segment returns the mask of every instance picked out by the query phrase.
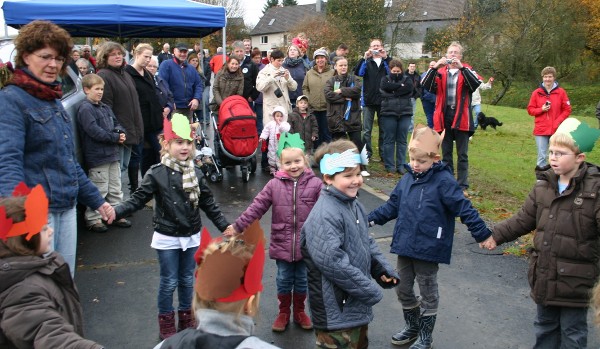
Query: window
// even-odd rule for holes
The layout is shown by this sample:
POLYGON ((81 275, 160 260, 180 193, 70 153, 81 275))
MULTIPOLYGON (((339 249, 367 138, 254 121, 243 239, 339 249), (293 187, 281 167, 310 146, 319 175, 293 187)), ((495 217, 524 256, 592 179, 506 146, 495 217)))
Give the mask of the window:
POLYGON ((285 33, 283 37, 283 41, 287 47, 288 43, 289 45, 288 39, 288 35, 286 34, 285 33))
POLYGON ((275 18, 273 18, 273 20, 272 18, 268 24, 269 26, 273 25, 274 21, 275 23, 275 18))
POLYGON ((268 36, 264 35, 266 36, 261 36, 261 44, 267 44, 268 42, 268 36))

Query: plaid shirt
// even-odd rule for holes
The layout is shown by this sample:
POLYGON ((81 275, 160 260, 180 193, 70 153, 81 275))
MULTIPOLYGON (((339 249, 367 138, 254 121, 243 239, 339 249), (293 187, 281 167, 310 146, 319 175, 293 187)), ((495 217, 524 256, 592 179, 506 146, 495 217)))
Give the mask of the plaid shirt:
POLYGON ((452 70, 448 70, 447 86, 446 93, 446 104, 447 106, 451 106, 456 104, 456 93, 457 87, 458 75, 460 71, 457 69, 450 69, 452 70))

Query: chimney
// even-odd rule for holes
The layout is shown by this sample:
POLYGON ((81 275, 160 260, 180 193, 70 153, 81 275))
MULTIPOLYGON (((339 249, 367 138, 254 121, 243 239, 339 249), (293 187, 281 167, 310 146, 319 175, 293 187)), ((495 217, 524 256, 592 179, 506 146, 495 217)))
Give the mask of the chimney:
POLYGON ((316 12, 320 13, 321 11, 322 13, 322 0, 316 0, 316 12))

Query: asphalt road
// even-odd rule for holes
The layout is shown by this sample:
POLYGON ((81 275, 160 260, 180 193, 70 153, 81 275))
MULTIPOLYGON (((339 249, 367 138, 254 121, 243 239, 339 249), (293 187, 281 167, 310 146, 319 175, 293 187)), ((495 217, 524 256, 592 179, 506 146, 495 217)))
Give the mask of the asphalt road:
MULTIPOLYGON (((463 225, 458 222, 451 265, 440 265, 439 276, 440 307, 434 335, 435 349, 483 348, 514 349, 531 348, 533 344, 533 321, 535 317, 535 305, 529 297, 529 289, 526 278, 527 261, 517 257, 486 253, 480 250, 463 225)), ((157 307, 156 302, 159 270, 155 251, 149 246, 152 234, 150 210, 142 210, 132 216, 133 227, 128 229, 112 228, 105 234, 94 234, 80 227, 76 280, 83 304, 86 336, 110 348, 152 348, 158 341, 157 307)), ((256 329, 257 336, 280 347, 297 349, 314 348, 314 334, 293 324, 282 334, 272 332, 270 326, 277 312, 275 279, 276 269, 274 261, 268 259, 265 266, 264 287, 256 329)), ((242 183, 239 170, 225 172, 223 182, 210 185, 226 217, 232 221, 243 211, 270 177, 259 172, 251 177, 249 183, 242 183)), ((400 305, 393 290, 387 290, 383 300, 374 307, 375 318, 369 327, 370 348, 409 348, 390 345, 390 337, 404 325, 400 305)), ((371 231, 391 263, 395 264, 395 256, 388 252, 393 225, 391 221, 385 227, 375 227, 371 231)), ((360 201, 370 210, 382 204, 385 198, 366 188, 360 192, 360 201)), ((599 348, 600 344, 597 330, 590 324, 589 348, 599 348)), ((261 221, 265 234, 270 234, 270 211, 261 221)), ((209 220, 203 217, 203 221, 215 237, 219 233, 209 220)))

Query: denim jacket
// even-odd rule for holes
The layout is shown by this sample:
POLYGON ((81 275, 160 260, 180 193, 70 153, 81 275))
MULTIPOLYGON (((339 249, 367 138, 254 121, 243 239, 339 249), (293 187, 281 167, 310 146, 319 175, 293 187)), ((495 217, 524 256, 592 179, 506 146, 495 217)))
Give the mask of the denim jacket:
POLYGON ((97 189, 86 176, 75 157, 72 122, 59 100, 49 101, 38 99, 15 85, 9 85, 0 91, 0 102, 3 112, 0 122, 0 137, 3 141, 0 146, 0 195, 5 196, 11 195, 17 184, 23 180, 30 187, 39 183, 43 186, 49 199, 49 208, 51 212, 60 212, 73 208, 79 202, 94 209, 100 208, 104 201, 97 189))

